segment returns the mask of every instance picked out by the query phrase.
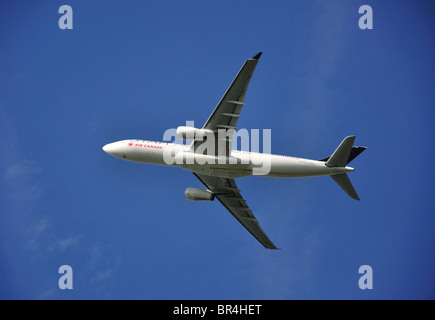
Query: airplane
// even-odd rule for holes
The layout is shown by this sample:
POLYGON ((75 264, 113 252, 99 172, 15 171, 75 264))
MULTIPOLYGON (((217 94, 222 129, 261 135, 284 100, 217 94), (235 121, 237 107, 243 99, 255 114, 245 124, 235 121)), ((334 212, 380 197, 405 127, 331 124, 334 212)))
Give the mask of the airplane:
POLYGON ((274 154, 232 150, 232 143, 237 123, 241 116, 241 111, 245 103, 245 97, 249 83, 262 53, 260 52, 246 61, 204 125, 201 129, 187 126, 181 126, 176 129, 176 136, 187 144, 152 141, 136 139, 123 140, 104 145, 102 149, 107 153, 113 156, 124 160, 143 163, 178 167, 191 171, 196 178, 204 185, 205 189, 189 188, 185 189, 185 198, 194 201, 212 201, 216 198, 266 249, 278 249, 261 227, 258 221, 242 196, 234 178, 245 177, 255 175, 268 177, 289 178, 300 177, 329 176, 353 199, 360 200, 346 173, 356 170, 347 165, 367 148, 354 145, 355 136, 346 136, 331 156, 318 160, 314 160, 274 154), (193 141, 188 145, 189 140, 193 141))

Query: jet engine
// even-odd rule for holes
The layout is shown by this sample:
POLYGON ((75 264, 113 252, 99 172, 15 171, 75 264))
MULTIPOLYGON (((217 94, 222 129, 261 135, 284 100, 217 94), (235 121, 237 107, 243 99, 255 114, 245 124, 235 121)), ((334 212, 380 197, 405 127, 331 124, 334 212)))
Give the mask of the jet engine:
POLYGON ((205 136, 210 133, 213 133, 213 131, 208 129, 198 129, 193 127, 181 126, 177 128, 176 133, 177 138, 185 140, 198 140, 202 141, 205 136))
POLYGON ((210 191, 194 188, 187 188, 185 191, 185 197, 187 200, 196 201, 213 201, 215 197, 214 193, 210 191))

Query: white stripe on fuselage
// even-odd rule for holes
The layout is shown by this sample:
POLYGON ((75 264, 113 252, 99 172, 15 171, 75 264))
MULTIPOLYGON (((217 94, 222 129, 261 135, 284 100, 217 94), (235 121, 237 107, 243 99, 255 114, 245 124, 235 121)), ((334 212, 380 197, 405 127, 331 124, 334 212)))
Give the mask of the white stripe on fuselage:
POLYGON ((256 175, 287 178, 292 177, 304 177, 330 175, 347 172, 354 171, 352 167, 330 167, 326 166, 325 162, 288 156, 243 151, 233 150, 230 157, 218 157, 193 153, 189 146, 179 144, 142 140, 123 140, 103 146, 103 150, 114 156, 125 160, 144 163, 173 166, 179 167, 191 171, 209 175, 230 178, 235 178, 256 175))

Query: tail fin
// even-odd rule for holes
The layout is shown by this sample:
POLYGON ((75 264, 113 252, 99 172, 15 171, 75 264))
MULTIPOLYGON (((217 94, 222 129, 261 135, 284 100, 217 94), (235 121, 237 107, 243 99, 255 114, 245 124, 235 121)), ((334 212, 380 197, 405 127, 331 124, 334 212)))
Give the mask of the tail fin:
MULTIPOLYGON (((366 147, 352 147, 356 136, 347 136, 341 143, 331 156, 323 159, 319 161, 325 161, 328 167, 344 167, 366 149, 366 147)), ((360 200, 360 199, 348 177, 346 173, 331 175, 331 177, 351 198, 356 200, 360 200)))
POLYGON ((347 136, 341 143, 331 156, 327 161, 326 164, 329 167, 345 167, 348 162, 348 161, 352 148, 355 138, 355 136, 347 136))

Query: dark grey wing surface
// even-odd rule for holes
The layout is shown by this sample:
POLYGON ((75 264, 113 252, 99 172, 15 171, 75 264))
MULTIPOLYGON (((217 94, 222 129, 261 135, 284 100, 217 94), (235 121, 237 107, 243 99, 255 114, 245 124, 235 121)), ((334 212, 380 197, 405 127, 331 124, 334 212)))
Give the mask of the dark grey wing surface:
MULTIPOLYGON (((225 155, 229 156, 232 144, 232 136, 236 128, 237 124, 242 108, 245 104, 245 95, 252 76, 262 53, 260 51, 258 54, 246 61, 225 93, 204 125, 202 129, 208 129, 214 131, 215 145, 215 155, 223 155, 218 153, 218 150, 225 150, 225 155), (218 132, 225 132, 225 136, 222 140, 224 141, 218 141, 218 132), (218 148, 218 146, 225 144, 225 148, 218 148)), ((194 141, 194 150, 204 142, 201 141, 194 141)))
POLYGON ((223 178, 205 175, 197 173, 193 173, 203 184, 206 188, 214 193, 216 197, 222 204, 246 229, 267 249, 278 249, 268 237, 260 226, 258 221, 242 197, 234 179, 228 178, 223 178))

